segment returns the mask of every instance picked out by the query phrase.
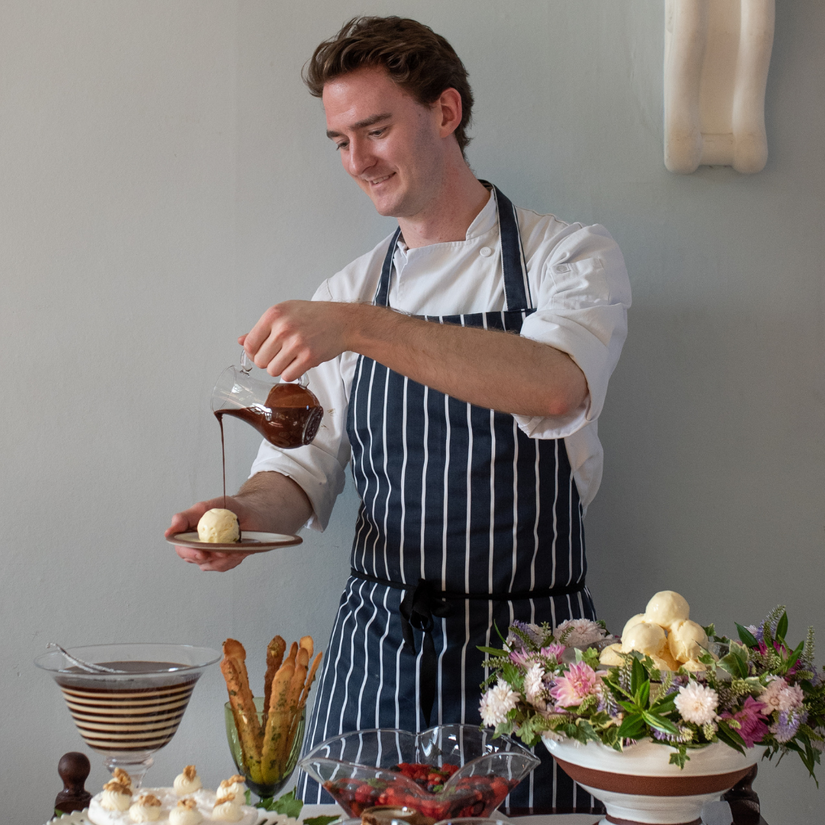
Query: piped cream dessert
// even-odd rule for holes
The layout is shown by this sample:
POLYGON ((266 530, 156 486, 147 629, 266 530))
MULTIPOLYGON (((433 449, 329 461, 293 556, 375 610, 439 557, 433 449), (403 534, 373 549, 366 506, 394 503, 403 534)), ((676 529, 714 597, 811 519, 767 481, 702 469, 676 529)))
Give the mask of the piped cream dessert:
POLYGON ((137 823, 150 822, 157 822, 160 818, 162 802, 154 794, 148 793, 141 793, 129 808, 129 814, 132 820, 137 823))
POLYGON ((169 813, 169 819, 170 825, 200 825, 203 821, 203 815, 198 809, 195 800, 191 798, 186 798, 178 801, 177 806, 169 813))
POLYGON ((100 795, 100 805, 103 810, 114 812, 120 812, 127 811, 132 803, 131 779, 128 785, 113 779, 105 784, 100 795))
POLYGON ((224 793, 224 795, 219 795, 215 802, 212 813, 212 817, 214 821, 237 823, 242 819, 243 815, 238 799, 234 794, 228 793, 224 793))
POLYGON ((221 782, 217 790, 218 796, 226 796, 230 794, 234 795, 237 799, 242 799, 245 791, 245 778, 241 775, 237 774, 221 782))
POLYGON ((176 794, 180 797, 186 796, 195 792, 202 788, 202 783, 200 778, 194 765, 187 765, 184 769, 175 779, 173 783, 173 787, 176 794))
POLYGON ((200 518, 197 530, 200 541, 208 543, 237 543, 240 539, 240 531, 238 519, 235 513, 227 509, 214 508, 209 510, 200 518))
POLYGON ((88 818, 95 825, 131 825, 135 823, 154 822, 160 825, 199 825, 203 823, 230 822, 239 825, 255 825, 259 818, 259 810, 244 804, 244 786, 238 774, 221 783, 222 790, 217 793, 202 788, 195 766, 187 766, 176 779, 174 787, 141 789, 136 796, 131 790, 131 779, 125 774, 106 783, 102 792, 93 797, 89 806, 88 818), (181 795, 178 789, 195 788, 181 795), (230 793, 229 788, 235 789, 238 793, 230 793))

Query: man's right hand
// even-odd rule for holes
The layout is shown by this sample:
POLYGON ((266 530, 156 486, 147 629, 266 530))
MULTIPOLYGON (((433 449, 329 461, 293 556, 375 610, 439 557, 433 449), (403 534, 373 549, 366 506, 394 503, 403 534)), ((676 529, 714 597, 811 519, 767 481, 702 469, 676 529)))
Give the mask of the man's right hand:
MULTIPOLYGON (((247 514, 244 507, 234 497, 221 497, 197 503, 192 507, 173 516, 170 526, 164 534, 168 538, 178 533, 196 531, 200 519, 204 513, 213 508, 231 509, 238 516, 241 532, 245 529, 251 530, 256 528, 246 523, 247 514)), ((176 545, 175 549, 180 558, 189 563, 197 564, 204 571, 225 572, 239 565, 251 553, 241 552, 225 553, 179 546, 176 545)))

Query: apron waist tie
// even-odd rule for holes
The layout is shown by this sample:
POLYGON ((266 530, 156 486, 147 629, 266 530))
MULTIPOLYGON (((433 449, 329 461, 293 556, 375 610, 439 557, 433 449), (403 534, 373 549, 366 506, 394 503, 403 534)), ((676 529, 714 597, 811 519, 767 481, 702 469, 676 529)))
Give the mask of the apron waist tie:
POLYGON ((350 575, 354 578, 406 591, 400 604, 401 624, 404 641, 415 652, 413 628, 423 632, 421 651, 421 681, 419 704, 427 726, 429 726, 436 689, 436 655, 433 637, 434 617, 443 618, 452 614, 452 607, 446 600, 512 601, 574 594, 583 591, 585 587, 584 581, 575 584, 524 591, 516 591, 497 593, 467 593, 436 589, 431 582, 421 578, 415 585, 385 579, 351 568, 350 575))

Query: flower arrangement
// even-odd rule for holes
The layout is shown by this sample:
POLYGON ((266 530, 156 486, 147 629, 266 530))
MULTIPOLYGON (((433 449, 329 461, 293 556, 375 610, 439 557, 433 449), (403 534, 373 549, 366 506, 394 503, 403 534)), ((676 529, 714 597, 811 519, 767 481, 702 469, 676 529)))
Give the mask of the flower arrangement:
POLYGON ((691 750, 721 742, 740 752, 761 745, 769 758, 795 751, 813 777, 825 742, 825 673, 815 668, 813 630, 809 629, 805 641, 792 648, 786 641, 788 621, 784 606, 775 608, 759 626, 738 627, 738 640, 716 635, 714 625, 704 628, 709 642, 698 657, 701 667, 667 670, 651 656, 635 651, 619 653, 621 665, 610 667, 600 664, 600 649, 610 642, 603 624, 584 620, 567 621, 553 630, 547 625, 512 624, 501 649, 483 648, 491 674, 484 684, 480 708, 483 724, 495 728, 496 734, 514 734, 530 747, 544 737, 599 743, 619 750, 641 739, 673 747, 670 762, 683 768, 691 750))

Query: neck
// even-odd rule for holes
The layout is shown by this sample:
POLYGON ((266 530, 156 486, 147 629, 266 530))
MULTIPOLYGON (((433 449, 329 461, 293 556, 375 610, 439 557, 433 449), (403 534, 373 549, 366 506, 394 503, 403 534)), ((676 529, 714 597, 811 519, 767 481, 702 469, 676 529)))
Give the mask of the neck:
POLYGON ((412 218, 399 217, 398 221, 406 245, 411 249, 439 243, 465 240, 467 231, 470 225, 489 200, 491 194, 476 178, 463 160, 444 176, 444 180, 439 197, 434 199, 431 209, 412 218))

